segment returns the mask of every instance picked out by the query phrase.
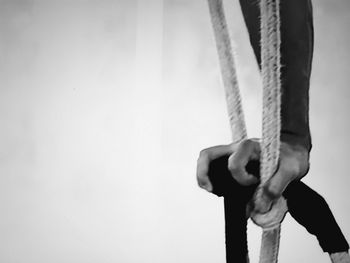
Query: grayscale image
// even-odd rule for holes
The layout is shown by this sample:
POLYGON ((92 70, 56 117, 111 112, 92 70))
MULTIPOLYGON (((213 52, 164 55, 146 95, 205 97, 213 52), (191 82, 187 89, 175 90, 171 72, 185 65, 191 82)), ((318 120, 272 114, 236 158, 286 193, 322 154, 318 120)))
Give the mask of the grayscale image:
POLYGON ((246 263, 253 262, 310 263, 349 263, 350 209, 348 194, 350 183, 349 159, 350 139, 350 49, 350 1, 344 0, 0 0, 0 263, 246 263))

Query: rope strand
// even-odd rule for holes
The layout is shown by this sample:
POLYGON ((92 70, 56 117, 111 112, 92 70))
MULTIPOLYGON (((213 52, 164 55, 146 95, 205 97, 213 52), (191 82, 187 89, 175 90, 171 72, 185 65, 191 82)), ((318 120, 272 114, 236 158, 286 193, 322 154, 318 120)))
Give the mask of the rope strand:
POLYGON ((235 64, 235 60, 228 29, 224 12, 222 0, 208 0, 208 2, 211 20, 214 31, 215 39, 219 60, 222 78, 225 90, 227 108, 233 142, 238 142, 247 138, 247 134, 241 96, 238 84, 237 73, 235 64))
MULTIPOLYGON (((280 142, 280 108, 281 104, 280 93, 280 88, 281 84, 280 77, 280 42, 281 44, 280 32, 279 0, 261 0, 260 4, 261 12, 261 28, 262 68, 263 90, 263 119, 261 169, 261 182, 258 188, 254 199, 255 203, 263 202, 263 187, 266 182, 272 175, 276 169, 278 163, 280 142)), ((232 134, 233 141, 237 142, 247 138, 247 135, 237 77, 233 52, 224 12, 222 0, 208 0, 209 9, 214 32, 216 45, 220 63, 221 73, 224 85, 228 112, 232 134)), ((286 201, 281 198, 269 213, 262 215, 254 214, 252 220, 264 228, 263 232, 260 259, 260 263, 272 263, 277 262, 280 234, 280 223, 284 218, 286 211, 286 201)))

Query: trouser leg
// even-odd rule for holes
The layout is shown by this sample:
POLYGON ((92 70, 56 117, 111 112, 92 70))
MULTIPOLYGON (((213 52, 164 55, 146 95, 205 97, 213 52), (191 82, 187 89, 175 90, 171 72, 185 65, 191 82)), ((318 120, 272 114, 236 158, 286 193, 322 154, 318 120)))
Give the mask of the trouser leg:
POLYGON ((324 198, 305 184, 299 181, 296 181, 289 184, 283 195, 287 201, 289 211, 292 217, 299 223, 305 227, 308 232, 316 236, 320 245, 324 252, 333 253, 337 252, 348 251, 349 246, 334 217, 327 203, 324 198))
MULTIPOLYGON (((225 218, 226 256, 228 263, 235 262, 246 263, 246 256, 248 252, 246 232, 247 228, 246 207, 255 192, 256 185, 247 187, 239 185, 232 177, 227 167, 228 163, 228 155, 213 161, 210 165, 209 174, 210 179, 213 185, 213 193, 219 196, 224 196, 225 218)), ((294 219, 300 224, 305 227, 308 232, 316 236, 323 251, 330 253, 348 251, 349 246, 334 217, 327 203, 322 196, 302 182, 300 181, 294 181, 289 184, 283 194, 287 201, 289 212, 294 219)), ((248 169, 250 173, 257 174, 259 170, 259 164, 252 164, 250 162, 248 169)))
POLYGON ((226 253, 226 263, 246 263, 246 259, 248 251, 247 244, 247 223, 246 208, 249 201, 252 197, 255 190, 256 186, 245 187, 238 184, 232 177, 227 167, 228 161, 228 155, 217 159, 211 162, 209 170, 209 176, 213 186, 213 193, 219 196, 224 196, 225 220, 225 231, 226 253))

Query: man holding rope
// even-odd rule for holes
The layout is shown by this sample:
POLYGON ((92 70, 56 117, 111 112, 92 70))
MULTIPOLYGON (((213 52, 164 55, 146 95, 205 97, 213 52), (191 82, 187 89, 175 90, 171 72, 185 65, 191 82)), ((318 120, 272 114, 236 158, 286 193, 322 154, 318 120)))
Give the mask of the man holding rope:
MULTIPOLYGON (((307 173, 309 169, 309 155, 311 148, 311 138, 309 128, 309 89, 313 48, 313 24, 311 0, 281 0, 280 10, 281 24, 281 86, 282 90, 281 105, 281 137, 280 155, 278 169, 265 185, 263 198, 267 199, 259 205, 251 208, 259 213, 265 213, 269 211, 274 200, 282 196, 287 200, 289 212, 295 220, 306 228, 308 232, 316 236, 324 252, 329 253, 333 262, 350 262, 347 252, 349 247, 326 202, 319 194, 300 181, 307 173)), ((260 155, 260 142, 256 139, 248 139, 235 144, 216 146, 201 151, 197 166, 197 179, 200 187, 219 196, 225 196, 226 242, 226 248, 227 262, 246 262, 248 252, 246 231, 247 223, 247 207, 253 196, 259 180, 258 176, 260 155)), ((261 65, 260 46, 260 17, 259 0, 240 0, 243 15, 248 30, 251 43, 259 66, 261 65)))

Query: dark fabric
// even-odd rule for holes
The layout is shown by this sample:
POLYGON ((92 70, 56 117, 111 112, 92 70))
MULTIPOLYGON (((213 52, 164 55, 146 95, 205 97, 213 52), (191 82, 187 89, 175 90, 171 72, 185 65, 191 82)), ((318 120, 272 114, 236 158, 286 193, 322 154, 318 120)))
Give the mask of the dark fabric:
MULTIPOLYGON (((281 26, 281 62, 282 66, 281 73, 282 93, 281 120, 282 124, 281 135, 281 140, 290 144, 303 146, 310 151, 311 147, 311 138, 309 128, 309 86, 311 70, 311 65, 313 53, 313 24, 311 0, 281 0, 280 8, 281 26)), ((258 0, 240 0, 241 7, 245 22, 249 33, 250 41, 259 65, 261 64, 260 51, 260 9, 258 0)))
MULTIPOLYGON (((313 48, 313 24, 311 0, 281 0, 281 65, 282 100, 281 117, 282 124, 281 135, 281 140, 290 144, 304 147, 310 151, 311 147, 311 139, 309 127, 309 89, 313 48)), ((232 177, 227 168, 227 156, 211 162, 209 175, 214 187, 214 193, 219 196, 224 196, 226 241, 226 253, 227 263, 246 263, 247 245, 246 226, 247 228, 246 206, 254 193, 256 186, 245 187, 238 184, 232 177)), ((308 232, 316 236, 323 250, 330 253, 335 252, 347 251, 349 247, 325 200, 317 193, 300 181, 295 181, 289 185, 283 195, 287 200, 290 213, 295 220, 306 228, 308 232)), ((260 67, 260 15, 259 0, 240 0, 243 15, 249 33, 250 41, 260 67)), ((247 168, 254 172, 258 177, 259 163, 250 163, 247 168)))
MULTIPOLYGON (((281 140, 290 144, 303 146, 310 151, 311 147, 311 138, 309 128, 309 119, 308 115, 309 107, 309 85, 311 70, 311 64, 313 52, 313 26, 311 0, 281 0, 281 62, 282 66, 281 73, 282 92, 281 121, 281 140)), ((242 210, 248 199, 244 194, 253 194, 253 191, 246 191, 236 183, 232 182, 232 178, 225 167, 228 166, 218 167, 227 161, 220 159, 217 164, 213 164, 218 171, 216 175, 223 173, 225 179, 221 182, 213 177, 214 183, 214 190, 219 195, 223 195, 225 204, 226 240, 226 248, 227 262, 246 262, 245 258, 247 251, 245 231, 246 233, 246 222, 241 215, 235 214, 235 207, 237 207, 237 212, 242 210), (238 231, 238 235, 234 234, 238 231)), ((250 39, 259 67, 261 63, 260 46, 260 15, 259 0, 240 0, 241 8, 248 31, 250 39)), ((299 215, 300 222, 303 223, 304 218, 299 215)), ((310 231, 319 236, 318 232, 310 231)))
MULTIPOLYGON (((224 196, 225 220, 225 231, 226 253, 226 263, 246 263, 246 256, 248 251, 247 246, 247 233, 246 235, 247 225, 246 208, 247 204, 253 195, 257 185, 248 187, 239 185, 232 177, 227 167, 228 158, 227 156, 215 160, 210 163, 209 172, 209 177, 213 187, 213 193, 219 196, 224 196)), ((260 170, 258 166, 256 170, 260 170)))
POLYGON ((304 226, 308 232, 316 236, 323 251, 330 253, 346 251, 350 248, 334 217, 327 203, 324 198, 305 184, 299 181, 296 181, 289 184, 283 195, 287 201, 289 212, 294 219, 300 224, 304 226))
MULTIPOLYGON (((211 162, 209 169, 209 177, 213 185, 213 193, 219 196, 224 196, 225 216, 226 250, 226 259, 227 263, 246 263, 246 256, 248 251, 246 230, 247 226, 246 209, 247 204, 254 194, 257 185, 251 186, 241 186, 233 179, 228 169, 228 156, 224 156, 211 162)), ((349 246, 334 218, 334 217, 325 200, 316 192, 300 181, 296 181, 289 184, 283 195, 286 198, 290 214, 298 223, 305 227, 308 232, 316 236, 323 251, 329 253, 347 251, 349 246)), ((259 162, 250 162, 247 167, 247 171, 258 176, 259 170, 259 162)))

